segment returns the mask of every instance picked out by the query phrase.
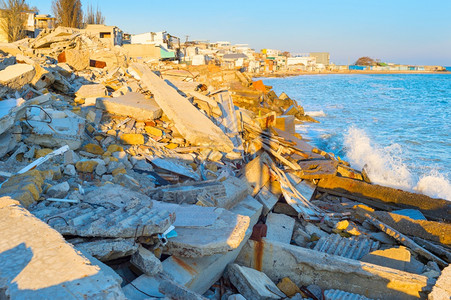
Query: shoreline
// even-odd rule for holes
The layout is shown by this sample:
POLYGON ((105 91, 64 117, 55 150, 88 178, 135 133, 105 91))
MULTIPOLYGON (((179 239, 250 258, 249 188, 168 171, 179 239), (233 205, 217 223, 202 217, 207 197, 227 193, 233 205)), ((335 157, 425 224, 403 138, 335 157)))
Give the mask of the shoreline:
POLYGON ((451 75, 451 72, 443 71, 379 71, 371 70, 367 71, 353 70, 346 71, 332 71, 310 72, 288 72, 282 71, 284 72, 267 73, 255 74, 251 74, 252 78, 278 78, 293 77, 307 75, 352 75, 356 74, 363 75, 371 75, 378 74, 382 75, 397 74, 436 74, 451 75))

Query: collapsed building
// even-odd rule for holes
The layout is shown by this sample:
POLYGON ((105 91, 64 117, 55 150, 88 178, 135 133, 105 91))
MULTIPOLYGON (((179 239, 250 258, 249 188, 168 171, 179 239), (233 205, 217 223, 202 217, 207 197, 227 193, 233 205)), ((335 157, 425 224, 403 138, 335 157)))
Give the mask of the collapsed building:
POLYGON ((450 202, 373 184, 364 172, 354 169, 340 158, 312 146, 295 131, 295 125, 304 122, 314 122, 294 100, 284 93, 279 96, 261 81, 253 81, 246 73, 214 66, 186 66, 129 57, 124 49, 82 32, 60 27, 52 31, 46 31, 36 38, 0 45, 0 298, 139 299, 450 299, 451 253, 450 202))

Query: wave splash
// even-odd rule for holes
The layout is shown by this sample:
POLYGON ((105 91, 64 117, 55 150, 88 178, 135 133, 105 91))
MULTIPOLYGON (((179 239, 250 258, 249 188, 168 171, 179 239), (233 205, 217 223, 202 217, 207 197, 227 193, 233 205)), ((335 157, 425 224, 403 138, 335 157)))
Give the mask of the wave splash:
POLYGON ((367 134, 364 130, 353 127, 350 128, 345 136, 344 143, 347 158, 354 167, 360 168, 364 168, 369 177, 372 182, 383 185, 401 189, 425 194, 429 196, 451 200, 451 182, 442 174, 432 170, 429 174, 424 174, 418 178, 413 175, 402 159, 403 155, 402 147, 397 143, 387 147, 382 147, 376 144, 373 144, 367 134))
POLYGON ((313 117, 326 117, 326 113, 322 110, 318 111, 308 111, 304 113, 307 115, 313 117))

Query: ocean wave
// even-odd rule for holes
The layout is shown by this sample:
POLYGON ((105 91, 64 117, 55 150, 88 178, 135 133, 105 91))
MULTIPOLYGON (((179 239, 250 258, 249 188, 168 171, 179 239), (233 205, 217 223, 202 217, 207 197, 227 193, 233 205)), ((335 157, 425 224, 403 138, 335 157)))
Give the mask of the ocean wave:
POLYGON ((387 147, 382 147, 372 142, 370 138, 364 130, 353 127, 350 128, 345 136, 344 143, 347 157, 353 167, 364 168, 370 179, 374 183, 414 192, 422 193, 431 197, 436 197, 451 200, 451 183, 446 176, 435 171, 422 175, 419 179, 414 176, 409 168, 403 161, 403 153, 402 148, 398 143, 387 147))
POLYGON ((323 110, 319 110, 321 111, 313 111, 305 112, 305 114, 310 116, 313 117, 326 117, 326 115, 323 110))
POLYGON ((432 197, 441 198, 451 200, 451 183, 448 178, 447 178, 442 174, 435 170, 433 170, 428 174, 421 176, 417 184, 413 189, 418 192, 425 194, 432 197))

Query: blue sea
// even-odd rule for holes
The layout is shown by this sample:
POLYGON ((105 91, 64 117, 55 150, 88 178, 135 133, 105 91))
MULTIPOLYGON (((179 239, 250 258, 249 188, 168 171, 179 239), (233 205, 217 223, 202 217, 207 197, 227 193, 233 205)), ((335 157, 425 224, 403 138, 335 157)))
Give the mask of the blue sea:
POLYGON ((360 169, 364 167, 373 182, 406 190, 426 194, 430 196, 451 200, 451 74, 404 74, 340 75, 308 75, 286 78, 269 78, 263 80, 266 85, 271 85, 278 95, 283 92, 303 106, 307 114, 319 120, 319 124, 310 123, 296 126, 297 131, 318 148, 331 152, 350 162, 354 168, 360 169))

